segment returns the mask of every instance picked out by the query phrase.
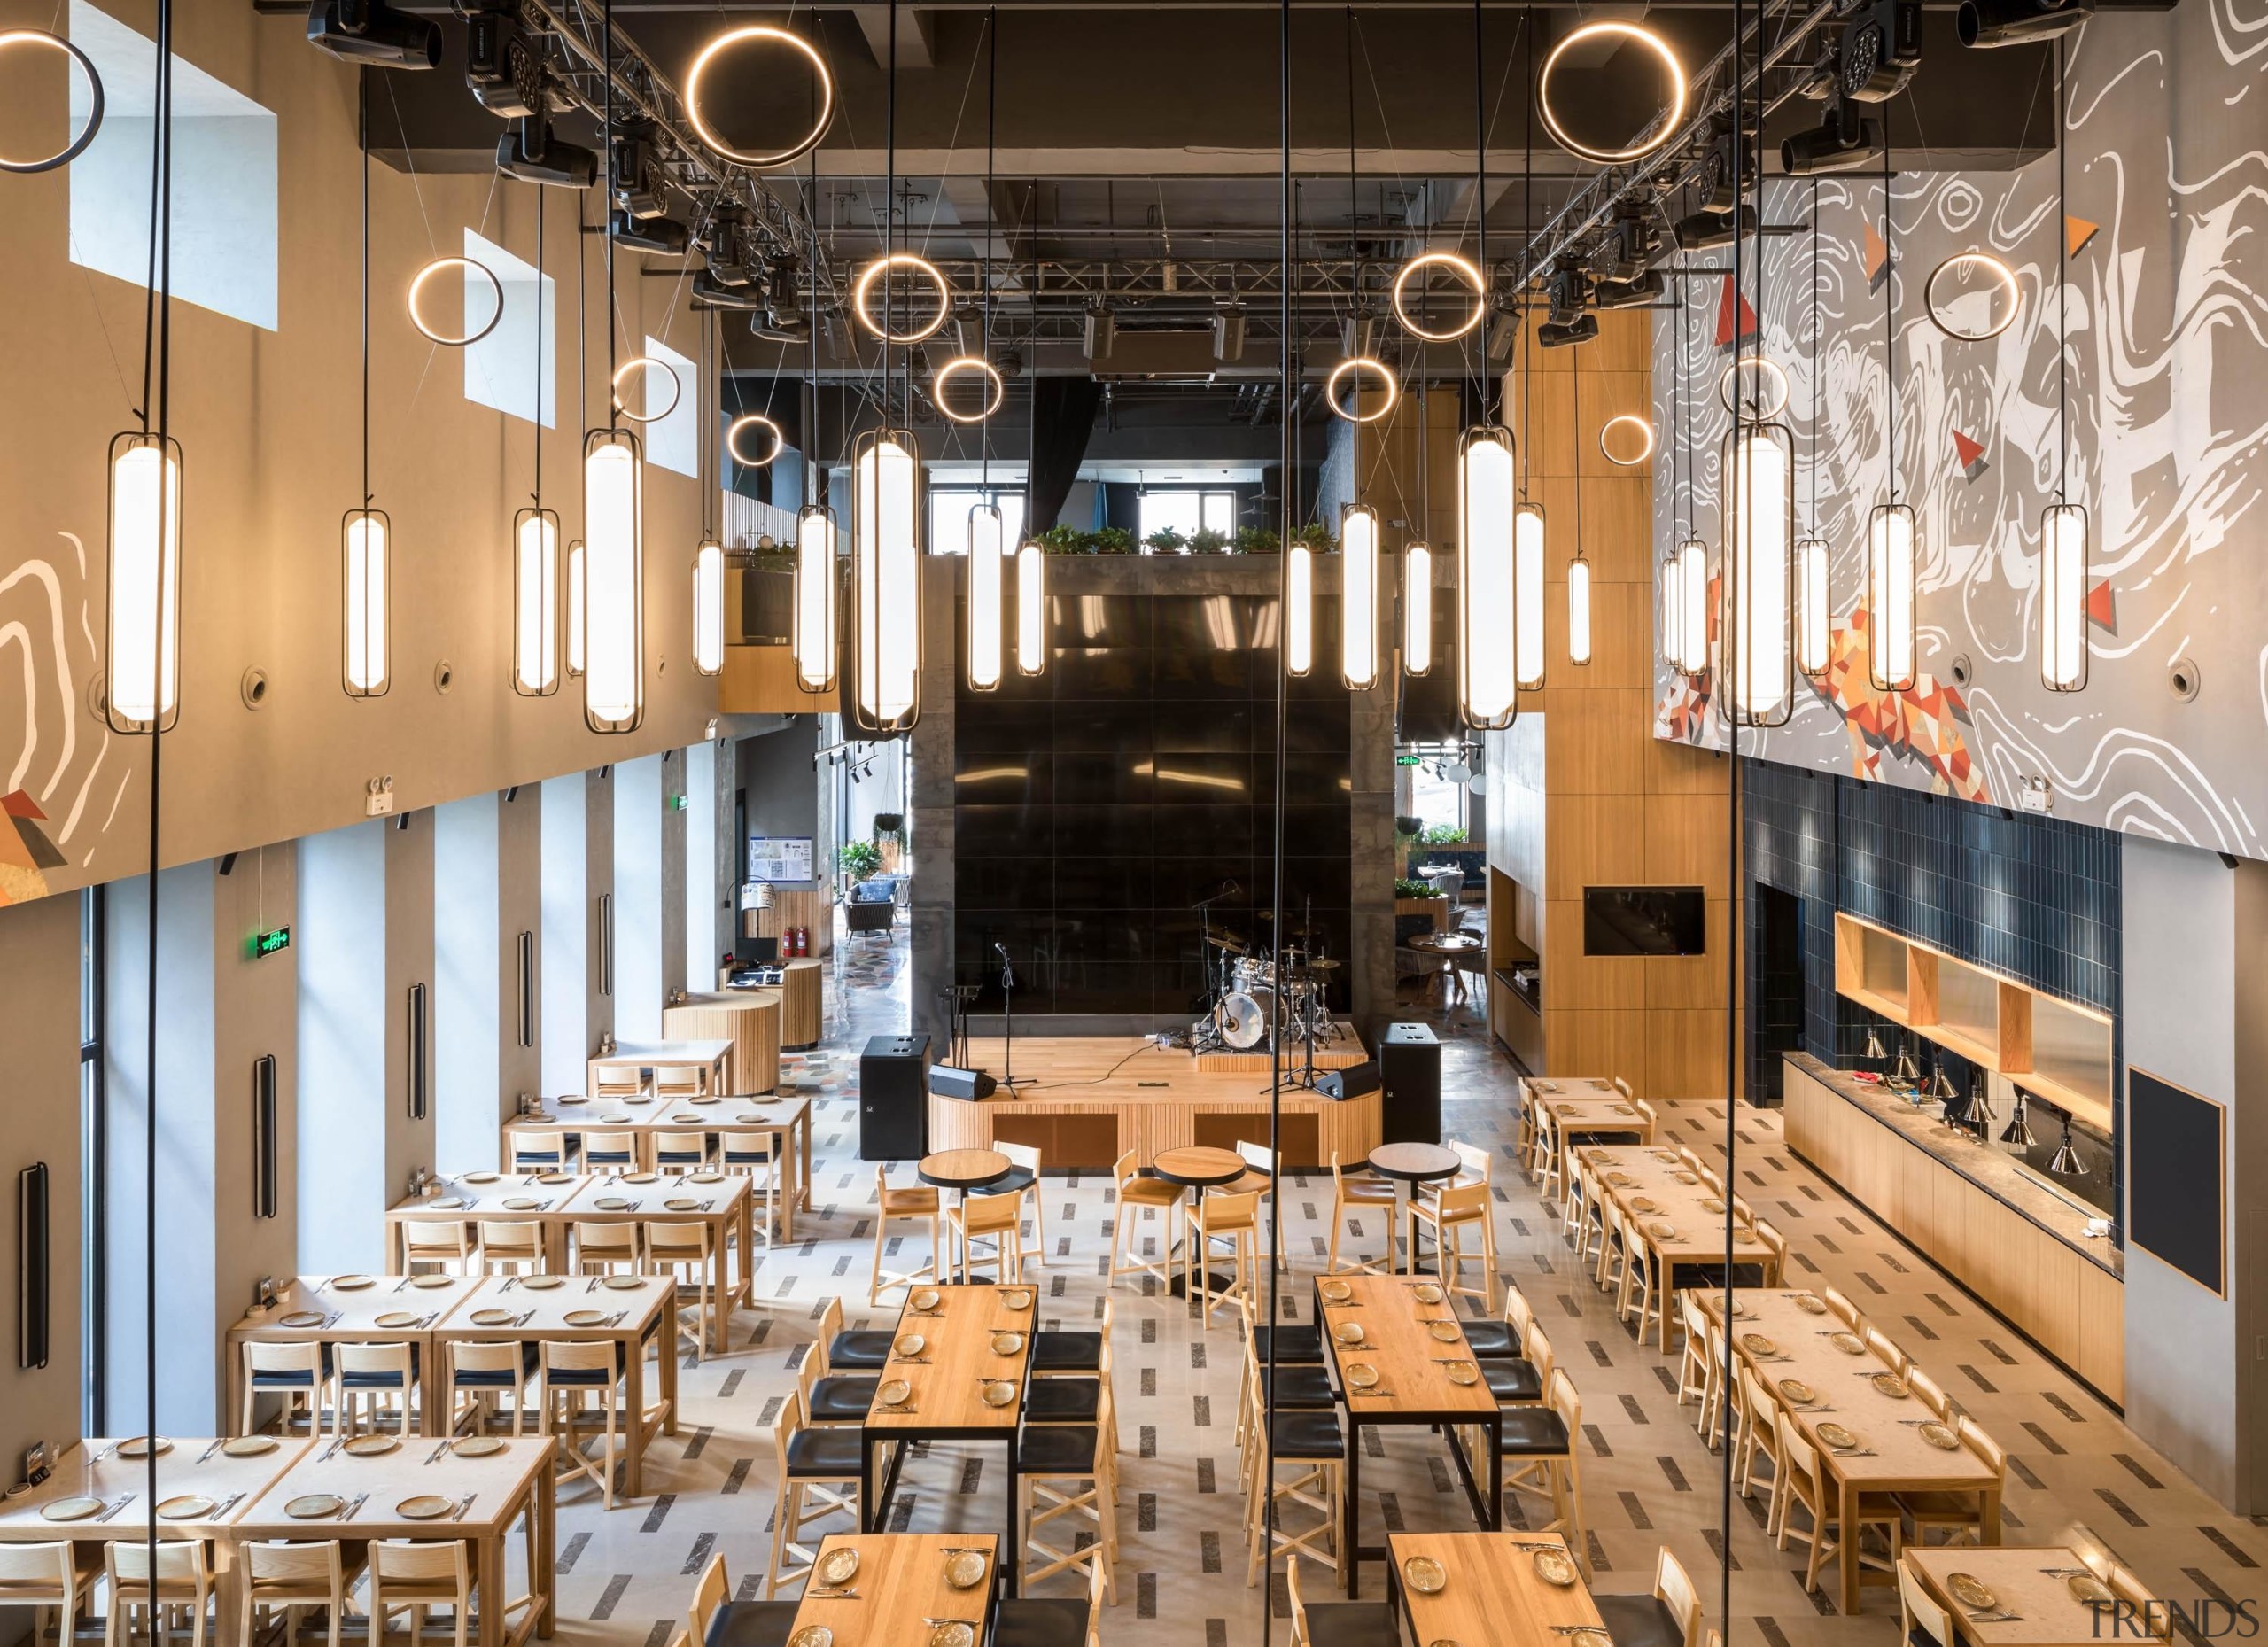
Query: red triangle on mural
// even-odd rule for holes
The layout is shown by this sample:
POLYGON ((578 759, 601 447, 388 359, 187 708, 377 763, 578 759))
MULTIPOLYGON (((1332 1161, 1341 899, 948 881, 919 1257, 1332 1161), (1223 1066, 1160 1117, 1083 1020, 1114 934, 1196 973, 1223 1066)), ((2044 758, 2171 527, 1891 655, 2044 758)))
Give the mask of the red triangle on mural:
POLYGON ((2090 221, 2066 214, 2063 220, 2067 255, 2075 255, 2088 244, 2099 230, 2100 225, 2090 221))
POLYGON ((1863 224, 1863 266, 1870 289, 1877 289, 1889 267, 1890 254, 1888 246, 1871 224, 1863 224))
POLYGON ((1960 466, 1965 470, 1974 465, 1984 454, 1984 448, 1980 443, 1957 429, 1952 431, 1960 466))
POLYGON ((1728 279, 1724 284, 1718 316, 1715 340, 1716 347, 1722 348, 1732 346, 1736 343, 1735 316, 1737 313, 1738 336, 1740 339, 1752 339, 1758 336, 1758 319, 1752 306, 1736 293, 1732 282, 1728 279))
POLYGON ((2116 634, 2115 598, 2111 584, 2105 580, 2095 585, 2089 592, 2086 602, 2088 621, 2109 633, 2116 634))
POLYGON ((0 797, 0 812, 11 817, 43 820, 47 817, 26 790, 18 789, 0 797))

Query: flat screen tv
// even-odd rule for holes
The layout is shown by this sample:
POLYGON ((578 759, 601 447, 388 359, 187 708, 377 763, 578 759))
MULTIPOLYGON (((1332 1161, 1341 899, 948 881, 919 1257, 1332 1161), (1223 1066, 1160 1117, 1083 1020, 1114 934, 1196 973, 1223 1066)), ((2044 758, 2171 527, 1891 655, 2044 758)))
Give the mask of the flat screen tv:
POLYGON ((1703 888, 1695 887, 1588 887, 1584 895, 1584 954, 1590 956, 1672 956, 1700 954, 1705 952, 1705 900, 1703 888))

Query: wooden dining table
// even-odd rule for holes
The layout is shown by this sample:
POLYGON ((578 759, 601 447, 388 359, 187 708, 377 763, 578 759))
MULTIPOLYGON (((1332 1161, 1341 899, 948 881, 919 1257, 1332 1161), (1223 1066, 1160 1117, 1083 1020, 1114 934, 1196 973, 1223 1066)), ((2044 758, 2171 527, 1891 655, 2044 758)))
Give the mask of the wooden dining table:
POLYGON ((705 1093, 723 1093, 730 1090, 729 1064, 734 1042, 727 1037, 706 1037, 695 1039, 618 1042, 612 1052, 587 1059, 587 1093, 599 1094, 602 1076, 618 1078, 626 1075, 642 1082, 646 1071, 688 1071, 695 1073, 705 1093))
POLYGON ((2148 1635, 2133 1620, 2115 1628, 2109 1611, 2111 1601, 2090 1602, 2071 1588, 2075 1574, 2102 1585, 2080 1551, 2066 1547, 1909 1547, 1904 1552, 1932 1597, 1949 1610, 1958 1635, 1971 1647, 2095 1647, 2106 1640, 2145 1641, 2148 1635), (1976 1611, 1955 1597, 1947 1581, 1957 1573, 1983 1582, 1998 1604, 1992 1610, 2018 1616, 1980 1622, 1976 1611))
MULTIPOLYGON (((1584 1158, 1598 1191, 1613 1200, 1626 1220, 1635 1222, 1661 1262, 1660 1290, 1666 1301, 1676 1291, 1675 1271, 1681 1266, 1764 1265, 1775 1256, 1747 1223, 1736 1219, 1729 1251, 1725 1236, 1726 1201, 1671 1150, 1639 1146, 1585 1146, 1584 1158)), ((1660 1309, 1659 1348, 1668 1349, 1672 1311, 1660 1309)))
POLYGON ((657 1103, 649 1097, 635 1099, 561 1098, 545 1100, 538 1109, 506 1121, 501 1130, 501 1158, 508 1162, 517 1160, 517 1150, 534 1142, 558 1150, 567 1137, 603 1131, 630 1134, 636 1169, 656 1171, 656 1134, 701 1129, 710 1140, 725 1131, 765 1132, 774 1138, 773 1159, 780 1174, 775 1195, 782 1239, 794 1239, 794 1212, 809 1207, 812 1169, 812 1105, 810 1099, 726 1093, 657 1103))
POLYGON ((992 1639, 1000 1536, 990 1534, 868 1533, 827 1534, 818 1546, 813 1574, 796 1605, 788 1637, 813 1626, 824 1627, 844 1647, 928 1647, 937 1625, 960 1621, 972 1627, 972 1647, 984 1647, 992 1639), (855 1574, 838 1589, 822 1584, 815 1574, 846 1551, 856 1551, 855 1574), (947 1576, 955 1557, 972 1553, 977 1557, 983 1575, 959 1588, 947 1576))
POLYGON ((744 1175, 713 1173, 630 1174, 609 1178, 587 1177, 563 1201, 560 1215, 568 1224, 699 1220, 710 1225, 711 1308, 706 1328, 708 1343, 719 1353, 728 1347, 728 1322, 734 1309, 752 1299, 753 1237, 752 1180, 744 1175))
POLYGON ((483 1169, 437 1175, 431 1193, 398 1201, 386 1211, 385 1264, 398 1276, 408 1268, 407 1226, 413 1224, 476 1224, 489 1220, 532 1222, 541 1227, 545 1269, 563 1270, 566 1261, 564 1207, 575 1193, 593 1182, 591 1174, 500 1172, 483 1169))
POLYGON ((1366 1426, 1418 1426, 1439 1428, 1479 1527, 1490 1530, 1502 1525, 1502 1451, 1487 1447, 1486 1495, 1459 1434, 1460 1426, 1495 1427, 1499 1410, 1449 1300, 1436 1279, 1420 1276, 1352 1274, 1315 1279, 1317 1311, 1342 1415, 1344 1485, 1339 1546, 1341 1578, 1348 1597, 1358 1596, 1362 1559, 1386 1558, 1387 1546, 1361 1544, 1360 1463, 1364 1455, 1366 1426), (1360 1342, 1349 1342, 1341 1333, 1359 1326, 1360 1342))
POLYGON ((1524 1101, 1540 1114, 1549 1115, 1562 1133, 1628 1136, 1642 1144, 1652 1142, 1653 1128, 1645 1113, 1608 1077, 1526 1077, 1519 1082, 1524 1101))
MULTIPOLYGON (((1860 1496, 1891 1492, 1974 1494, 1981 1496, 1983 1543, 1999 1545, 2002 1479, 1984 1460, 1964 1447, 1944 1450, 1922 1437, 1920 1427, 1935 1417, 1916 1396, 1887 1394, 1874 1384, 1874 1375, 1893 1371, 1814 1295, 1801 1289, 1743 1289, 1734 1294, 1736 1311, 1728 1335, 1731 1347, 1816 1448, 1824 1486, 1835 1492, 1842 1527, 1853 1528, 1860 1496), (1820 1438, 1821 1423, 1837 1424, 1854 1436, 1856 1446, 1838 1450, 1820 1438), (1785 1387, 1790 1379, 1810 1388, 1814 1400, 1798 1402, 1785 1387)), ((1837 1550, 1840 1604, 1845 1614, 1856 1614, 1860 1604, 1860 1540, 1845 1534, 1837 1550)), ((1698 1301, 1713 1320, 1723 1323, 1724 1294, 1703 1288, 1698 1301)))
POLYGON ((306 1447, 237 1517, 230 1529, 236 1539, 464 1540, 473 1545, 478 1597, 478 1647, 501 1647, 553 1634, 555 1507, 553 1437, 504 1438, 483 1457, 458 1451, 466 1443, 414 1438, 377 1457, 361 1457, 335 1449, 330 1442, 306 1447), (518 1598, 505 1597, 507 1541, 516 1524, 524 1527, 529 1591, 518 1598), (291 1503, 321 1496, 336 1496, 343 1507, 332 1513, 305 1518, 291 1513, 291 1503), (400 1506, 424 1496, 439 1496, 455 1508, 438 1517, 412 1516, 400 1506), (507 1625, 508 1612, 520 1615, 507 1625))
POLYGON ((442 1374, 433 1357, 438 1329, 481 1285, 480 1278, 454 1275, 297 1276, 278 1288, 275 1303, 263 1313, 242 1317, 228 1329, 225 1424, 240 1428, 245 1373, 243 1343, 318 1343, 324 1346, 326 1356, 339 1344, 410 1343, 416 1354, 421 1393, 419 1423, 424 1433, 434 1433, 445 1425, 447 1405, 442 1374))
POLYGON ((1480 1532, 1392 1533, 1387 1542, 1390 1601, 1413 1642, 1482 1647, 1515 1642, 1525 1647, 1613 1647, 1577 1558, 1559 1534, 1480 1532), (1439 1590, 1426 1594, 1410 1583, 1406 1574, 1412 1560, 1438 1563, 1444 1580, 1439 1590), (1542 1569, 1556 1553, 1571 1576, 1566 1583, 1550 1582, 1542 1569), (1603 1632, 1596 1638, 1576 1634, 1590 1628, 1603 1632))

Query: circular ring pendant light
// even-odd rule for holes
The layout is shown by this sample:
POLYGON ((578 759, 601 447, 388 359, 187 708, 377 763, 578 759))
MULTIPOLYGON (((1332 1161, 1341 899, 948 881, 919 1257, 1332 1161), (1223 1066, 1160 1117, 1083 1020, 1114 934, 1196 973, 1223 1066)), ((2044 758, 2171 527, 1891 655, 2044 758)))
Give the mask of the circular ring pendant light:
POLYGON ((1005 397, 1005 379, 991 361, 979 355, 960 355, 943 362, 934 372, 931 385, 932 397, 939 412, 950 420, 966 425, 982 423, 1000 408, 1005 397), (983 408, 970 415, 957 411, 946 401, 945 391, 948 382, 957 375, 974 372, 983 377, 988 389, 983 408))
POLYGON ((1596 439, 1601 454, 1610 462, 1621 467, 1635 467, 1647 462, 1654 453, 1656 439, 1655 431, 1648 418, 1636 414, 1624 413, 1608 419, 1602 426, 1596 439))
POLYGON ((1392 289, 1392 303, 1397 318, 1407 331, 1424 341, 1448 342, 1464 337, 1480 326, 1486 315, 1486 283, 1480 269, 1471 260, 1451 251, 1430 251, 1410 259, 1398 272, 1392 289), (1412 277, 1430 268, 1449 268, 1472 289, 1472 308, 1462 322, 1448 330, 1425 328, 1411 318, 1406 294, 1412 277))
POLYGON ((1682 126, 1689 96, 1687 79, 1674 52, 1660 36, 1643 26, 1619 20, 1603 20, 1583 25, 1560 40, 1547 57, 1539 75, 1536 92, 1537 110, 1556 143, 1573 154, 1604 164, 1623 164, 1643 159, 1670 144, 1682 126), (1636 43, 1656 55, 1671 87, 1671 97, 1653 127, 1654 136, 1621 148, 1601 148, 1577 140, 1561 121, 1551 100, 1552 75, 1570 50, 1601 39, 1636 43))
POLYGON ((501 322, 504 308, 503 292, 499 276, 478 260, 460 255, 447 255, 431 260, 414 276, 408 293, 407 308, 413 325, 429 341, 444 347, 465 347, 484 338, 501 322), (493 299, 492 313, 485 324, 454 336, 439 331, 428 322, 422 312, 421 302, 431 279, 453 268, 478 273, 487 282, 493 299))
POLYGON ((1777 362, 1761 355, 1744 355, 1727 365, 1720 377, 1719 396, 1726 409, 1751 421, 1767 422, 1775 418, 1787 404, 1790 386, 1786 372, 1777 362))
POLYGON ((743 468, 759 469, 768 466, 780 456, 785 447, 784 433, 775 422, 763 414, 749 413, 737 417, 728 427, 725 438, 726 449, 735 463, 743 468), (738 440, 743 430, 760 429, 768 432, 771 438, 770 448, 760 457, 750 457, 740 452, 738 440))
POLYGON ((17 174, 37 174, 57 169, 69 163, 86 150, 102 124, 105 105, 104 85, 89 58, 73 43, 49 31, 26 27, 0 30, 0 51, 12 47, 47 47, 65 54, 84 78, 91 98, 85 128, 61 150, 52 155, 27 160, 0 156, 0 171, 17 174))
POLYGON ((676 408, 682 395, 682 385, 675 370, 664 362, 649 355, 639 355, 623 362, 616 370, 611 379, 613 405, 622 416, 641 423, 651 423, 668 416, 676 408), (649 374, 660 373, 667 379, 672 392, 668 400, 657 408, 650 405, 650 395, 644 411, 632 411, 622 399, 626 375, 641 370, 649 374))
POLYGON ((926 259, 912 252, 897 251, 871 260, 860 271, 853 289, 853 309, 858 320, 871 336, 890 345, 909 346, 922 342, 943 328, 951 312, 951 290, 943 273, 926 259), (928 323, 916 330, 891 332, 873 314, 869 304, 875 286, 892 270, 911 269, 933 283, 936 292, 936 312, 928 323))
POLYGON ((1400 390, 1394 373, 1384 363, 1372 356, 1354 356, 1339 361, 1326 380, 1326 400, 1333 414, 1356 424, 1374 423, 1390 415, 1398 401, 1400 390), (1368 374, 1385 391, 1377 408, 1366 414, 1348 408, 1339 398, 1341 385, 1350 374, 1368 374))
POLYGON ((2015 274, 2001 260, 1987 252, 1971 251, 1956 253, 1944 260, 1931 273, 1925 286, 1925 309, 1933 324, 1947 337, 1962 341, 1984 341, 1998 336, 2015 322, 2021 310, 2021 291, 2015 274), (1984 324, 1962 324, 1957 306, 1984 291, 1998 294, 1986 298, 1984 324))
POLYGON ((769 26, 755 25, 726 31, 706 43, 692 64, 681 94, 687 120, 704 145, 722 158, 755 168, 774 167, 801 158, 817 146, 831 123, 835 92, 826 62, 815 47, 796 33, 769 26), (719 55, 756 41, 788 45, 806 58, 818 82, 819 95, 812 126, 804 137, 787 148, 769 152, 743 151, 728 144, 705 119, 701 109, 701 81, 719 55))

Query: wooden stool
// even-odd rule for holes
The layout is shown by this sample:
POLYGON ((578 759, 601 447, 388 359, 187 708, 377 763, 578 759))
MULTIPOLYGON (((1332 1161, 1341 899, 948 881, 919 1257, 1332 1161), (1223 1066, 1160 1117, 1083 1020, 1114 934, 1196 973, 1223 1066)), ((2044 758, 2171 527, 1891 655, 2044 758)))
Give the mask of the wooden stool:
POLYGON ((886 1169, 878 1165, 875 1176, 876 1215, 874 1231, 874 1256, 869 1290, 869 1306, 878 1305, 881 1293, 898 1287, 911 1288, 918 1281, 938 1281, 940 1275, 940 1206, 938 1191, 928 1185, 896 1190, 888 1184, 886 1169), (894 1218, 927 1221, 929 1233, 929 1256, 924 1263, 902 1272, 883 1268, 888 1223, 894 1218))
POLYGON ((399 1430, 405 1437, 413 1432, 418 1416, 415 1394, 418 1375, 415 1346, 405 1341, 361 1344, 345 1343, 336 1345, 336 1404, 338 1433, 350 1437, 359 1432, 362 1404, 367 1399, 370 1409, 370 1428, 376 1432, 381 1414, 390 1403, 399 1401, 399 1430))
POLYGON ((1392 1182, 1366 1172, 1349 1177, 1342 1168, 1337 1151, 1332 1151, 1330 1161, 1334 1193, 1325 1274, 1390 1272, 1394 1259, 1394 1209, 1399 1199, 1392 1182), (1338 1248, 1352 1216, 1363 1208, 1384 1208, 1387 1224, 1388 1252, 1379 1257, 1350 1259, 1342 1265, 1338 1248))
POLYGON ((156 1576, 152 1581, 150 1546, 143 1542, 113 1541, 104 1547, 111 1597, 105 1630, 106 1647, 122 1647, 135 1635, 147 1633, 153 1643, 161 1635, 173 1635, 187 1628, 191 1647, 204 1647, 214 1584, 206 1544, 202 1540, 159 1542, 156 1547, 156 1576), (134 1622, 137 1612, 147 1616, 146 1632, 134 1622))
POLYGON ((239 1620, 236 1641, 245 1644, 258 1641, 278 1611, 284 1613, 285 1642, 299 1642, 302 1613, 310 1607, 322 1607, 327 1614, 327 1647, 341 1647, 343 1626, 351 1594, 366 1566, 363 1556, 348 1562, 339 1540, 312 1542, 251 1542, 241 1546, 243 1565, 239 1577, 239 1620))
POLYGON ((1184 1295, 1200 1304, 1201 1324, 1208 1330, 1211 1312, 1222 1303, 1252 1296, 1257 1266, 1257 1191, 1238 1194, 1210 1194, 1185 1207, 1184 1251, 1184 1295), (1216 1239, 1231 1242, 1233 1277, 1230 1289, 1216 1294, 1210 1289, 1210 1245, 1216 1239))
POLYGON ((1448 1186, 1430 1201, 1413 1198, 1407 1208, 1409 1263, 1413 1274, 1418 1268, 1423 1229, 1430 1227, 1433 1234, 1438 1265, 1444 1287, 1450 1294, 1480 1297, 1487 1312, 1495 1309, 1495 1286, 1496 1259, 1490 1185, 1481 1182, 1448 1186), (1463 1283, 1462 1266, 1470 1258, 1480 1263, 1483 1272, 1479 1289, 1463 1283), (1463 1245, 1466 1230, 1478 1229, 1480 1247, 1477 1254, 1468 1254, 1463 1245))
POLYGON ((261 1394, 282 1394, 286 1400, 281 1419, 281 1433, 290 1435, 303 1400, 311 1438, 322 1435, 328 1381, 322 1348, 319 1342, 269 1342, 248 1340, 243 1344, 244 1371, 238 1433, 255 1433, 255 1398, 261 1394))
POLYGON ((380 1541, 369 1545, 369 1647, 384 1647, 392 1614, 407 1610, 410 1615, 409 1642, 416 1647, 431 1639, 427 1631, 429 1612, 438 1605, 450 1608, 454 1619, 453 1647, 465 1647, 471 1639, 471 1619, 475 1581, 470 1543, 462 1541, 411 1542, 380 1541))
POLYGON ((1022 1191, 1004 1193, 971 1195, 945 1213, 948 1231, 958 1241, 959 1278, 966 1282, 976 1260, 973 1244, 987 1238, 994 1244, 991 1257, 998 1285, 1022 1280, 1026 1255, 1021 1239, 1022 1191))
POLYGON ((1131 1262, 1121 1262, 1132 1245, 1132 1226, 1138 1213, 1146 1218, 1177 1205, 1184 1199, 1184 1187, 1140 1173, 1135 1151, 1122 1152, 1112 1169, 1116 1189, 1109 1286, 1115 1288, 1116 1278, 1123 1274, 1145 1273, 1168 1285, 1172 1278, 1164 1265, 1170 1262, 1170 1255, 1155 1262, 1138 1257, 1131 1262))
POLYGON ((813 1427, 806 1423, 800 1393, 788 1395, 775 1427, 775 1458, 780 1492, 773 1516, 773 1542, 763 1588, 765 1596, 775 1595, 781 1586, 808 1578, 817 1551, 803 1542, 806 1527, 821 1518, 840 1512, 850 1515, 853 1531, 859 1527, 865 1454, 861 1430, 852 1427, 813 1427))
POLYGON ((718 1352, 728 1348, 729 1327, 714 1289, 715 1274, 710 1224, 702 1220, 654 1220, 642 1225, 647 1272, 672 1278, 673 1283, 672 1314, 680 1340, 689 1336, 696 1363, 700 1360, 705 1340, 712 1338, 718 1352), (688 1336, 684 1331, 682 1309, 678 1306, 689 1289, 695 1301, 694 1329, 688 1336))
POLYGON ((567 1474, 586 1476, 600 1487, 605 1509, 614 1508, 614 1463, 627 1444, 621 1430, 625 1415, 617 1394, 622 1371, 619 1347, 613 1341, 543 1341, 540 1348, 543 1413, 542 1433, 561 1438, 556 1457, 567 1474), (602 1451, 595 1461, 582 1450, 586 1441, 600 1439, 602 1451))
POLYGON ((517 1341, 447 1340, 442 1344, 449 1410, 448 1433, 454 1434, 468 1418, 476 1433, 485 1432, 504 1397, 509 1393, 512 1435, 521 1436, 526 1414, 526 1375, 529 1362, 524 1346, 517 1341))
POLYGON ((0 1606, 28 1606, 34 1609, 32 1641, 39 1641, 53 1612, 58 1647, 66 1647, 74 1641, 82 1615, 91 1620, 96 1589, 104 1574, 103 1558, 94 1548, 66 1542, 0 1545, 0 1606))

